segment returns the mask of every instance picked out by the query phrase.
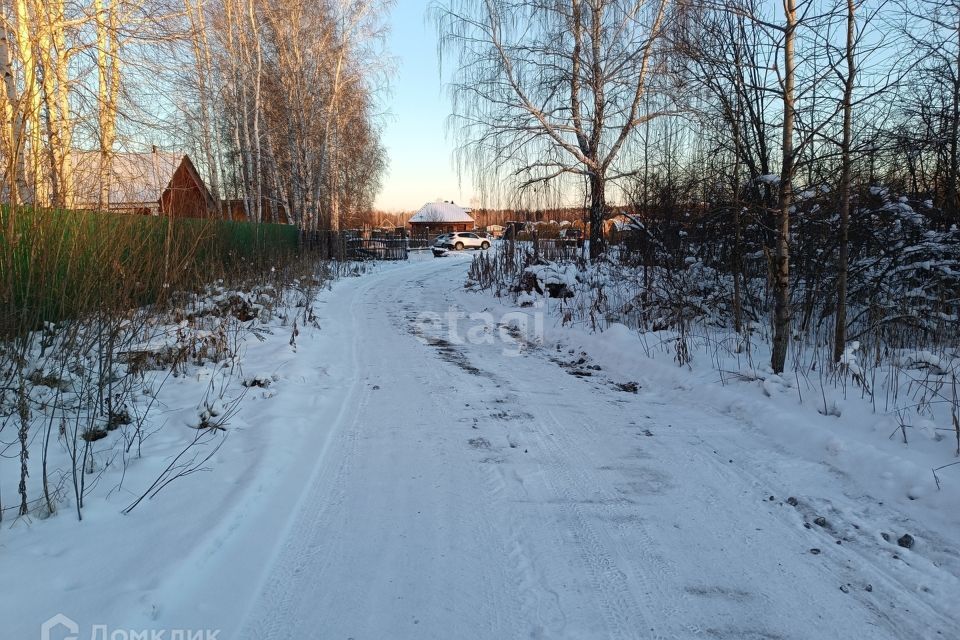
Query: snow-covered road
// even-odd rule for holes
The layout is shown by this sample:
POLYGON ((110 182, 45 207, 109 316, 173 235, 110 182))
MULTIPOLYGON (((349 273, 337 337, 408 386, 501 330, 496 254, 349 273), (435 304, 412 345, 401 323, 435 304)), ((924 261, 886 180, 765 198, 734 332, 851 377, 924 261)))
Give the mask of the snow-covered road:
POLYGON ((836 468, 802 459, 708 394, 650 363, 648 373, 628 374, 597 354, 582 353, 555 339, 555 320, 545 319, 548 339, 515 355, 513 344, 477 331, 478 321, 460 320, 452 333, 449 320, 459 313, 485 312, 499 322, 505 312, 490 296, 464 291, 467 256, 418 259, 335 284, 317 303, 320 330, 304 329, 294 356, 284 335, 250 346, 245 361, 280 374, 276 392, 250 399, 211 473, 174 484, 158 500, 118 526, 109 506, 80 525, 59 517, 10 543, 15 576, 31 571, 46 584, 42 598, 0 602, 1 638, 33 637, 39 622, 59 610, 85 624, 110 622, 110 629, 219 629, 220 640, 589 638, 866 639, 957 638, 960 591, 953 542, 913 528, 925 542, 922 554, 883 540, 880 532, 917 524, 836 468), (119 543, 103 549, 90 533, 98 530, 119 543))
MULTIPOLYGON (((423 312, 482 311, 486 298, 462 293, 465 261, 456 258, 415 263, 368 277, 355 287, 341 287, 327 301, 328 323, 349 322, 350 367, 342 403, 288 524, 260 542, 256 552, 269 560, 236 632, 240 638, 707 638, 949 638, 957 628, 923 596, 903 591, 895 561, 877 554, 871 534, 837 523, 843 533, 803 527, 810 515, 790 505, 782 474, 794 482, 810 469, 757 441, 758 451, 743 450, 743 427, 731 418, 673 395, 669 385, 624 392, 597 370, 563 367, 556 351, 546 347, 511 358, 499 344, 450 343, 447 327, 424 328, 423 312)), ((233 637, 229 622, 215 621, 233 637)))

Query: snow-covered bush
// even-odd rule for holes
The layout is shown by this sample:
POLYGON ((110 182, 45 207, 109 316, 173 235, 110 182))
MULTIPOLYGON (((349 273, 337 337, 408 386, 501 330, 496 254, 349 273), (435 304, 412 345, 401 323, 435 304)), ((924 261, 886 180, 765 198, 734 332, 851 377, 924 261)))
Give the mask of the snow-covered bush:
MULTIPOLYGON (((832 356, 836 303, 838 252, 836 195, 824 188, 811 188, 799 194, 793 212, 791 274, 793 335, 790 366, 797 376, 807 377, 823 397, 823 411, 833 416, 840 410, 822 389, 834 385, 845 395, 851 389, 885 413, 907 412, 930 424, 939 438, 953 433, 960 455, 960 421, 956 389, 960 375, 960 231, 927 202, 910 201, 881 188, 864 190, 855 197, 850 225, 847 309, 847 346, 838 364, 832 356)), ((720 206, 697 215, 682 214, 636 224, 632 232, 619 234, 620 245, 611 245, 602 259, 589 264, 582 253, 543 241, 508 243, 496 254, 476 257, 466 286, 489 291, 527 306, 542 298, 561 323, 578 325, 594 332, 621 324, 648 336, 684 366, 710 352, 715 367, 722 367, 719 352, 752 354, 769 348, 769 320, 772 303, 769 211, 742 210, 740 234, 735 233, 730 208, 720 206)))
MULTIPOLYGON (((0 519, 20 516, 47 517, 68 504, 81 517, 86 496, 97 486, 105 470, 148 454, 150 439, 165 423, 156 417, 161 389, 173 379, 196 379, 200 397, 194 418, 183 421, 203 434, 185 443, 185 447, 216 448, 237 406, 226 394, 231 387, 241 388, 242 345, 247 335, 257 339, 281 326, 293 327, 314 322, 311 302, 318 287, 325 285, 334 274, 328 265, 307 254, 279 260, 266 268, 251 264, 220 274, 209 284, 169 293, 159 302, 130 309, 106 304, 95 311, 60 320, 0 340, 0 443, 10 454, 0 464, 0 519), (15 499, 8 487, 17 487, 15 499)), ((178 465, 152 490, 157 491, 190 467, 178 465)), ((267 387, 270 376, 261 376, 256 386, 267 387)))

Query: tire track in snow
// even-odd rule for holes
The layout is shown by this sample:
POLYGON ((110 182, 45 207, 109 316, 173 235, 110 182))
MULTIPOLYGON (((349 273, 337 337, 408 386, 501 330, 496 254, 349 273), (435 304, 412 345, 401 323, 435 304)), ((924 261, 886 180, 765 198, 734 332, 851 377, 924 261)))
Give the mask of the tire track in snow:
POLYGON ((289 636, 288 628, 297 619, 296 614, 307 595, 296 587, 304 585, 303 568, 309 564, 318 577, 323 574, 342 538, 341 528, 329 526, 342 510, 347 494, 347 479, 351 471, 359 439, 360 418, 370 403, 372 392, 361 376, 361 359, 358 345, 363 336, 361 316, 369 312, 363 309, 372 305, 383 306, 368 296, 377 288, 383 285, 381 278, 372 276, 365 280, 361 279, 350 300, 351 334, 351 368, 353 372, 350 390, 342 401, 340 412, 330 427, 332 443, 318 457, 315 470, 305 488, 305 495, 297 505, 294 523, 284 535, 282 545, 274 559, 255 606, 248 615, 238 637, 254 640, 272 640, 289 636), (325 460, 339 461, 330 479, 325 479, 331 472, 325 460), (359 390, 360 402, 354 402, 359 390), (342 426, 349 419, 349 427, 342 426), (352 420, 347 414, 352 411, 352 420))
MULTIPOLYGON (((527 548, 526 538, 513 509, 508 505, 495 510, 485 503, 477 503, 477 507, 485 513, 479 520, 479 527, 484 537, 500 550, 500 556, 509 558, 509 573, 500 573, 500 583, 494 584, 489 574, 485 574, 484 582, 498 619, 502 628, 505 620, 516 638, 562 638, 565 624, 563 613, 559 608, 559 597, 551 591, 556 601, 552 611, 545 615, 537 592, 545 589, 537 574, 527 548), (517 597, 503 598, 503 586, 513 583, 517 597), (521 633, 520 629, 535 619, 536 623, 528 633, 521 633)), ((392 312, 391 317, 397 325, 403 325, 399 333, 417 337, 424 349, 431 349, 431 357, 437 361, 438 367, 427 369, 427 376, 433 381, 432 388, 450 384, 450 376, 463 379, 464 384, 487 386, 500 381, 497 375, 469 365, 469 361, 464 352, 437 335, 414 331, 412 318, 392 312)), ((496 501, 507 490, 497 464, 482 464, 487 494, 496 501)), ((446 409, 435 394, 430 394, 431 401, 441 415, 446 409)), ((412 301, 392 299, 409 313, 413 308, 412 301)), ((504 638, 503 629, 489 628, 499 633, 492 637, 504 638)), ((422 292, 427 289, 423 280, 416 282, 422 292)), ((444 327, 431 327, 435 331, 443 331, 444 327)), ((424 303, 421 308, 430 307, 424 303)))
MULTIPOLYGON (((371 392, 369 388, 361 388, 359 353, 355 341, 351 349, 351 365, 353 372, 351 386, 331 427, 330 439, 318 457, 315 469, 304 490, 304 495, 298 503, 292 524, 282 537, 282 542, 272 562, 255 604, 246 618, 237 637, 242 639, 267 640, 290 637, 286 629, 296 617, 296 613, 305 596, 296 586, 304 566, 313 565, 317 556, 324 555, 320 567, 327 565, 334 546, 332 539, 317 540, 317 535, 331 530, 323 525, 342 507, 345 497, 345 479, 349 473, 357 441, 358 417, 370 401, 371 392), (324 476, 332 471, 324 462, 328 460, 339 460, 330 482, 324 481, 324 476), (347 428, 348 412, 355 409, 353 418, 347 428), (320 490, 323 486, 330 487, 330 492, 320 490), (357 395, 361 395, 358 403, 352 402, 357 395)), ((358 299, 373 285, 369 282, 358 288, 351 301, 351 317, 354 328, 358 325, 358 299)))
MULTIPOLYGON (((409 298, 401 298, 394 293, 389 300, 395 310, 387 312, 396 333, 395 339, 404 340, 416 339, 419 347, 441 366, 424 368, 422 379, 427 388, 437 389, 450 382, 449 375, 443 374, 442 364, 453 365, 457 368, 452 375, 463 378, 465 383, 476 384, 475 375, 452 362, 436 349, 436 345, 422 342, 427 336, 418 336, 409 325, 413 323, 413 319, 397 310, 409 312, 416 306, 409 298)), ((528 619, 517 603, 521 601, 521 597, 507 597, 504 587, 506 576, 498 573, 495 577, 488 571, 482 574, 483 596, 479 599, 489 613, 487 628, 492 638, 509 638, 505 630, 520 638, 518 631, 522 621, 528 619)), ((479 534, 478 539, 481 545, 491 546, 499 550, 501 556, 508 556, 509 549, 500 532, 494 525, 495 519, 487 503, 473 503, 473 529, 479 534)), ((435 415, 444 415, 450 408, 443 403, 441 394, 427 394, 435 410, 435 415)), ((427 288, 424 279, 416 280, 417 289, 424 292, 427 288)), ((480 384, 489 383, 495 376, 488 376, 480 384)), ((429 306, 424 303, 421 308, 429 306)))
MULTIPOLYGON (((296 528, 295 537, 317 538, 317 531, 331 530, 312 552, 296 551, 305 541, 285 543, 286 568, 275 568, 274 585, 262 595, 258 616, 251 616, 247 638, 302 637, 292 631, 311 621, 314 629, 323 630, 327 626, 317 614, 327 614, 330 626, 363 627, 363 619, 333 618, 344 613, 341 609, 322 610, 310 609, 306 598, 312 593, 318 603, 323 593, 313 584, 325 579, 344 579, 337 552, 349 555, 357 550, 354 542, 338 529, 349 530, 351 507, 344 503, 344 496, 354 496, 349 492, 350 468, 340 467, 347 471, 338 473, 326 495, 332 495, 324 513, 296 528), (308 564, 309 572, 297 569, 304 562, 308 564)), ((449 415, 449 394, 441 390, 452 382, 449 370, 439 364, 439 357, 431 348, 418 343, 404 329, 406 319, 394 308, 401 305, 399 289, 409 294, 412 287, 400 280, 410 274, 401 272, 400 278, 381 279, 365 288, 363 295, 357 295, 352 307, 362 310, 366 323, 354 322, 355 339, 364 341, 364 366, 389 342, 407 341, 401 348, 411 360, 403 363, 405 368, 414 367, 422 372, 422 384, 438 391, 424 396, 432 406, 417 413, 438 416, 449 415)), ((463 584, 455 579, 443 579, 452 603, 483 603, 473 611, 471 633, 491 638, 514 637, 524 622, 515 603, 517 599, 499 574, 484 567, 463 584), (472 582, 471 591, 463 591, 472 582)), ((502 540, 485 505, 471 503, 467 509, 462 504, 444 511, 454 517, 454 521, 438 521, 439 531, 452 529, 455 543, 470 543, 475 556, 478 550, 504 549, 502 540)), ((458 460, 444 460, 450 446, 463 446, 459 439, 451 440, 446 430, 438 430, 407 419, 414 433, 430 439, 431 469, 458 469, 458 460)), ((371 452, 367 449, 358 450, 358 429, 355 425, 341 436, 351 446, 332 452, 331 462, 371 452)), ((386 610, 366 610, 366 616, 394 619, 400 610, 391 609, 391 602, 386 610)), ((422 624, 415 636, 393 629, 394 637, 434 637, 422 624)), ((360 418, 372 401, 368 391, 356 415, 360 418)), ((314 480, 313 485, 330 485, 329 473, 314 480)), ((470 376, 455 369, 453 376, 471 380, 470 376)), ((316 507, 317 499, 302 507, 308 510, 316 507)), ((399 372, 387 367, 382 370, 389 376, 399 372)), ((459 562, 455 559, 449 569, 460 569, 459 562)), ((410 406, 416 406, 411 396, 404 396, 410 406)), ((482 475, 476 470, 477 481, 482 482, 482 475)), ((450 543, 440 535, 439 543, 450 543)))
MULTIPOLYGON (((593 500, 592 504, 601 514, 612 515, 611 504, 624 501, 620 497, 612 497, 602 489, 600 483, 586 472, 584 460, 575 460, 565 452, 579 450, 569 438, 555 435, 568 430, 558 423, 553 436, 548 432, 541 421, 534 418, 523 421, 532 428, 533 448, 545 454, 546 460, 542 462, 543 472, 538 475, 555 498, 555 502, 565 517, 565 523, 575 541, 574 548, 591 586, 591 594, 596 598, 609 638, 634 638, 647 640, 657 631, 653 618, 645 612, 644 606, 652 602, 664 602, 643 572, 658 568, 658 573, 667 573, 660 560, 638 549, 647 565, 630 577, 621 567, 632 564, 625 554, 616 551, 616 544, 593 524, 597 514, 586 514, 580 502, 601 495, 601 500, 593 500), (641 602, 635 588, 638 583, 645 602, 641 602)), ((535 583, 529 563, 529 555, 520 546, 514 554, 525 593, 531 592, 535 583)), ((515 527, 511 537, 521 541, 525 539, 523 532, 515 527)), ((555 423, 556 417, 545 411, 555 423)))
MULTIPOLYGON (((639 520, 630 522, 630 536, 641 540, 641 544, 625 553, 617 552, 615 543, 601 534, 591 522, 591 517, 585 514, 578 497, 599 496, 593 505, 600 514, 608 516, 608 521, 616 521, 611 504, 623 501, 622 497, 611 495, 591 473, 589 460, 576 460, 567 452, 580 450, 567 434, 568 430, 548 409, 545 413, 555 427, 548 432, 542 420, 534 420, 538 443, 550 456, 553 479, 550 474, 544 474, 547 483, 560 500, 560 505, 574 524, 573 532, 580 544, 580 553, 600 600, 613 638, 659 638, 658 621, 669 619, 673 611, 648 612, 648 606, 669 601, 655 585, 664 583, 677 573, 667 566, 662 559, 648 551, 657 547, 639 520), (631 568, 630 576, 622 569, 625 565, 631 568)), ((617 527, 627 526, 621 521, 617 527)))
MULTIPOLYGON (((525 637, 537 639, 544 638, 566 638, 566 617, 560 605, 559 595, 544 582, 536 569, 534 559, 535 555, 529 547, 528 537, 517 515, 514 505, 505 504, 498 511, 502 514, 500 525, 505 530, 506 538, 504 549, 505 555, 510 558, 511 578, 517 590, 520 611, 517 619, 529 621, 536 620, 536 625, 525 637), (545 602, 540 592, 546 592, 550 598, 545 602)), ((503 465, 487 464, 486 469, 487 476, 486 489, 492 499, 501 502, 506 502, 507 485, 503 477, 504 470, 503 465)))
MULTIPOLYGON (((484 488, 490 499, 473 504, 480 515, 477 526, 482 541, 498 549, 497 557, 510 559, 497 573, 497 583, 493 582, 491 573, 484 574, 484 584, 489 590, 488 609, 495 613, 498 624, 488 627, 493 638, 511 637, 540 639, 566 637, 566 617, 560 606, 559 594, 547 585, 537 568, 536 555, 531 545, 531 539, 517 515, 515 507, 506 499, 507 486, 501 474, 504 464, 479 463, 479 469, 484 475, 484 488), (509 596, 507 586, 513 586, 509 596)), ((399 331, 409 340, 414 334, 438 365, 426 370, 423 380, 429 388, 440 388, 458 380, 463 381, 458 386, 478 386, 484 388, 481 395, 492 394, 506 382, 497 375, 472 365, 464 349, 442 339, 443 327, 434 327, 423 336, 407 327, 414 321, 408 316, 391 312, 391 318, 407 329, 399 331), (442 334, 430 335, 438 330, 442 334)), ((441 402, 442 396, 430 394, 431 401, 440 415, 450 409, 441 402)), ((392 299, 408 313, 414 305, 410 299, 392 299)), ((421 308, 431 308, 431 304, 421 299, 421 308)), ((426 291, 427 287, 421 281, 419 289, 426 291)))
MULTIPOLYGON (((572 428, 562 424, 542 401, 555 401, 556 393, 547 394, 514 386, 518 382, 534 380, 541 384, 548 383, 540 371, 525 371, 527 366, 540 367, 542 362, 548 373, 561 372, 534 351, 524 354, 517 363, 526 366, 512 367, 514 375, 504 382, 508 392, 506 403, 497 406, 499 413, 518 417, 512 422, 534 441, 531 448, 541 450, 547 458, 540 476, 560 507, 576 541, 575 550, 585 570, 611 638, 655 638, 659 620, 671 620, 680 609, 675 603, 687 600, 685 592, 672 593, 669 598, 656 586, 674 581, 678 572, 650 550, 658 548, 640 522, 616 517, 622 510, 616 506, 630 507, 629 501, 611 492, 591 471, 591 462, 583 457, 575 458, 568 453, 583 450, 569 435, 572 428), (636 548, 625 549, 595 522, 599 517, 611 523, 621 539, 641 542, 636 548), (531 415, 531 411, 548 417, 556 427, 548 431, 543 420, 531 415), (591 500, 590 513, 586 512, 581 503, 585 499, 591 500), (655 602, 659 611, 646 613, 646 608, 655 602), (534 400, 520 408, 521 397, 534 400), (665 607, 666 602, 673 602, 675 606, 665 607)), ((538 637, 562 637, 566 623, 563 612, 557 607, 558 615, 542 616, 542 592, 549 589, 538 574, 528 537, 515 513, 515 506, 508 504, 502 509, 507 514, 505 526, 512 545, 511 559, 523 597, 524 610, 533 610, 540 624, 538 637)), ((492 471, 492 495, 496 497, 508 491, 504 468, 510 463, 492 471)), ((578 431, 583 431, 590 440, 600 436, 592 421, 575 413, 578 431)), ((604 402, 611 400, 605 387, 594 385, 604 402)), ((525 492, 522 479, 509 480, 525 492)), ((560 379, 560 387, 569 384, 565 373, 560 379)), ((489 355, 485 350, 472 350, 470 354, 489 355)), ((522 449, 512 439, 511 450, 522 449)), ((619 414, 623 405, 611 403, 619 414)))

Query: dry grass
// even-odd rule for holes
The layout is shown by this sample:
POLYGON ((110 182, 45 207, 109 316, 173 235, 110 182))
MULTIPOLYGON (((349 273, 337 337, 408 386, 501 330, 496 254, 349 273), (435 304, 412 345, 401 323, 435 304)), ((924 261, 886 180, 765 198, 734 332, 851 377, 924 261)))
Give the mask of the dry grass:
MULTIPOLYGON (((21 469, 17 505, 0 505, 0 516, 52 515, 71 493, 77 516, 82 518, 84 500, 108 464, 123 464, 141 454, 151 426, 148 415, 165 380, 207 363, 218 363, 229 378, 237 364, 236 355, 244 337, 275 321, 295 329, 312 321, 311 305, 317 289, 335 275, 328 263, 300 250, 296 228, 196 220, 174 220, 105 214, 3 210, 0 247, 0 439, 12 453, 19 450, 21 469), (68 453, 69 467, 48 468, 48 460, 59 447, 68 453), (41 460, 40 489, 28 472, 38 456, 41 460)), ((205 436, 197 446, 215 441, 205 436)))
POLYGON ((299 237, 295 228, 273 225, 257 225, 209 220, 184 220, 112 214, 3 209, 0 219, 5 232, 0 240, 0 321, 0 335, 11 336, 34 330, 46 322, 55 322, 93 312, 110 312, 161 301, 172 291, 195 290, 218 274, 242 268, 257 270, 266 262, 296 251, 299 237))

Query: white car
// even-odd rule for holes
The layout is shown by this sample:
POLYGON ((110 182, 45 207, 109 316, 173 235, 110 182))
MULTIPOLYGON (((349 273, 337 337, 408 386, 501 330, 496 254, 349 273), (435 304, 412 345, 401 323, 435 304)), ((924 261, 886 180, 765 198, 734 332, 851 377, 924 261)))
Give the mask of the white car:
POLYGON ((434 245, 450 248, 458 251, 466 249, 478 249, 485 250, 490 248, 491 244, 488 239, 472 232, 454 232, 456 233, 446 234, 438 238, 434 245))

